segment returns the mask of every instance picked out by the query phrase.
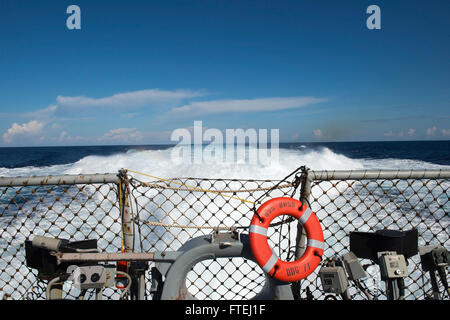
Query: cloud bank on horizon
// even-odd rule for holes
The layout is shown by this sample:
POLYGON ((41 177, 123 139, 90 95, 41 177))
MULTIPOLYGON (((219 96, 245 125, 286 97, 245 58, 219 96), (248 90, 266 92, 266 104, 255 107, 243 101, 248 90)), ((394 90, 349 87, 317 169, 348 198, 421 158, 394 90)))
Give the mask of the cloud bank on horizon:
MULTIPOLYGON (((205 100, 205 97, 213 95, 206 90, 175 89, 177 90, 147 89, 119 93, 99 98, 83 96, 66 96, 58 95, 55 103, 43 108, 15 115, 23 120, 23 123, 15 122, 2 134, 2 141, 5 146, 24 145, 51 145, 114 144, 134 144, 171 143, 170 138, 172 131, 169 127, 161 129, 161 123, 167 126, 174 119, 185 121, 185 126, 190 127, 193 121, 206 116, 214 116, 221 117, 226 114, 240 114, 247 113, 251 116, 286 110, 311 108, 313 105, 326 103, 331 99, 308 96, 282 97, 272 97, 248 99, 215 99, 205 100), (93 120, 100 121, 107 113, 119 113, 119 119, 132 119, 147 114, 148 119, 146 128, 128 127, 115 127, 93 135, 83 135, 81 130, 70 135, 63 124, 73 121, 93 120), (152 123, 158 124, 159 129, 151 130, 152 123), (88 114, 84 117, 78 115, 88 114)), ((450 129, 431 126, 420 132, 414 128, 408 128, 404 130, 390 130, 383 133, 385 139, 413 138, 421 137, 427 139, 446 138, 450 137, 450 129)), ((331 130, 324 125, 322 128, 311 127, 311 137, 316 141, 331 141, 338 136, 335 127, 331 130)), ((294 133, 290 138, 294 140, 301 138, 300 134, 294 133)), ((390 119, 394 121, 399 119, 390 119)))
MULTIPOLYGON (((68 121, 79 119, 77 115, 87 112, 93 118, 100 118, 107 112, 119 112, 124 118, 128 117, 133 118, 140 112, 144 113, 157 114, 158 123, 163 119, 167 124, 174 117, 190 121, 205 115, 215 115, 239 113, 247 113, 251 114, 300 108, 305 108, 328 100, 324 98, 308 97, 281 97, 246 99, 231 99, 192 101, 192 99, 201 98, 210 95, 206 90, 196 90, 180 89, 174 90, 147 89, 120 93, 105 97, 97 98, 82 96, 56 96, 56 103, 44 108, 17 115, 21 118, 30 118, 29 121, 21 123, 15 122, 2 134, 4 144, 25 143, 36 144, 49 143, 53 144, 72 143, 85 143, 89 144, 104 143, 136 143, 169 142, 171 130, 144 130, 133 127, 120 127, 111 129, 97 136, 69 135, 63 124, 68 121), (137 111, 129 114, 130 110, 137 111)), ((152 121, 150 116, 149 127, 152 121)), ((188 121, 185 126, 190 126, 188 121)))

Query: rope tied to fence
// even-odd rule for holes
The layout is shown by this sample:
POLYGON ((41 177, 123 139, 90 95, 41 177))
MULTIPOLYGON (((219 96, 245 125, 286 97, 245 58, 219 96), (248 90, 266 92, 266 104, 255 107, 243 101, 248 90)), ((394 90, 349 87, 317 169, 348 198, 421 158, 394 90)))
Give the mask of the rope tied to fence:
MULTIPOLYGON (((258 188, 249 189, 227 190, 213 190, 195 187, 184 184, 180 182, 175 181, 175 178, 171 179, 166 179, 129 169, 125 169, 126 171, 146 176, 163 181, 180 185, 186 188, 184 188, 165 186, 154 183, 140 181, 138 179, 132 178, 134 180, 139 181, 139 183, 144 186, 154 188, 168 189, 172 190, 185 191, 197 191, 207 193, 212 193, 217 194, 238 200, 242 202, 246 202, 254 204, 258 202, 228 195, 222 195, 225 193, 253 192, 260 191, 268 191, 274 189, 274 187, 258 188)), ((287 183, 283 185, 277 185, 276 188, 279 189, 291 187, 294 185, 291 183, 287 183)), ((191 177, 187 179, 192 179, 191 177)))
MULTIPOLYGON (((122 170, 153 178, 158 180, 153 182, 145 182, 130 176, 128 181, 136 188, 137 187, 136 182, 140 186, 157 189, 162 189, 179 191, 196 192, 211 193, 238 200, 243 203, 247 202, 253 204, 253 208, 262 197, 260 197, 255 201, 253 201, 230 195, 229 193, 235 194, 238 193, 249 193, 261 191, 264 191, 264 195, 276 189, 294 188, 295 189, 299 186, 297 181, 290 182, 286 181, 286 178, 280 181, 274 186, 268 187, 249 188, 244 188, 228 190, 213 190, 191 186, 181 182, 175 181, 175 179, 181 179, 177 178, 167 179, 134 170, 126 169, 122 170), (172 183, 182 186, 180 187, 175 187, 168 185, 162 185, 157 182, 165 182, 172 183), (282 182, 286 182, 283 185, 282 182)), ((134 221, 137 222, 152 226, 158 226, 167 228, 198 229, 230 230, 237 229, 244 229, 249 227, 247 226, 234 226, 230 227, 226 226, 202 226, 173 224, 153 221, 143 221, 135 216, 134 221)), ((272 225, 275 226, 284 223, 291 222, 289 221, 281 221, 272 225)), ((196 178, 186 178, 186 180, 192 180, 196 178)), ((136 198, 135 201, 137 203, 136 198)))
MULTIPOLYGON (((140 185, 151 188, 160 189, 174 190, 179 191, 196 191, 214 193, 218 194, 231 193, 238 193, 263 191, 267 191, 272 189, 272 187, 257 188, 247 189, 225 190, 200 190, 185 188, 165 186, 163 185, 147 182, 141 181, 132 177, 132 180, 139 182, 140 185)), ((289 188, 293 186, 292 183, 285 183, 287 184, 280 185, 277 189, 289 188)), ((254 203, 253 201, 238 198, 238 200, 247 202, 254 203)), ((195 179, 193 178, 185 178, 188 179, 195 179)))
POLYGON ((158 226, 167 228, 171 228, 192 229, 203 229, 224 230, 235 230, 241 228, 247 228, 243 226, 229 226, 231 227, 223 226, 204 226, 188 225, 172 224, 160 222, 150 221, 144 221, 135 217, 133 221, 138 222, 148 225, 157 227, 158 226))

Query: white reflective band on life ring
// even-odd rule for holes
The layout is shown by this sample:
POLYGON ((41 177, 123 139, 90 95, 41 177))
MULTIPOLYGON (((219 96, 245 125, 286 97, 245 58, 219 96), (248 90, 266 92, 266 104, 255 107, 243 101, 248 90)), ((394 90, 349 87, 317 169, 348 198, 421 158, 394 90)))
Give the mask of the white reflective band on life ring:
POLYGON ((311 215, 312 211, 308 206, 305 211, 299 219, 299 222, 303 225, 305 224, 311 215))
POLYGON ((324 247, 324 242, 312 239, 308 239, 307 241, 307 245, 308 247, 312 247, 320 249, 322 249, 323 251, 324 247))
POLYGON ((276 254, 272 252, 272 255, 267 262, 262 268, 266 273, 269 273, 275 265, 278 260, 278 258, 276 254))
POLYGON ((253 225, 250 225, 249 232, 252 233, 256 233, 267 237, 267 233, 268 229, 260 226, 255 225, 251 224, 253 225))

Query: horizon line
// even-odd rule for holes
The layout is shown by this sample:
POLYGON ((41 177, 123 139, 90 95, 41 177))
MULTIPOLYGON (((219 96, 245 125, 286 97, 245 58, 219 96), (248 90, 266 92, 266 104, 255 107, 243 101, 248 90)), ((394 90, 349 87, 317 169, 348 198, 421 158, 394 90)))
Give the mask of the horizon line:
MULTIPOLYGON (((175 146, 179 144, 174 142, 175 143, 158 143, 136 144, 100 144, 78 145, 34 145, 12 146, 0 146, 0 148, 37 148, 70 147, 111 147, 144 146, 175 146)), ((329 143, 377 143, 403 142, 443 142, 450 141, 450 139, 435 139, 433 140, 359 140, 337 141, 330 140, 326 141, 291 141, 279 142, 276 144, 283 144, 310 143, 314 144, 329 143)), ((211 143, 202 143, 202 145, 210 145, 211 143)), ((192 143, 190 144, 183 144, 184 146, 189 145, 196 145, 192 143)), ((267 141, 267 145, 271 145, 271 143, 267 141)), ((224 142, 223 145, 227 145, 224 142)), ((245 145, 249 145, 246 142, 245 145)), ((233 144, 236 145, 236 143, 233 144)))

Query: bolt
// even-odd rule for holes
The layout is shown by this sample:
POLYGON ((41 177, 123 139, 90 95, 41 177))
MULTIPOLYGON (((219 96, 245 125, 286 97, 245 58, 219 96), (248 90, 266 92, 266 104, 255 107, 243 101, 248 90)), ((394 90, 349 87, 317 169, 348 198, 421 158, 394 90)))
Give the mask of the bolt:
POLYGON ((79 283, 83 283, 85 282, 87 277, 86 276, 85 274, 80 274, 78 279, 79 283))
POLYGON ((99 281, 100 277, 101 276, 97 273, 93 273, 95 274, 92 274, 91 279, 92 282, 96 282, 99 281))

